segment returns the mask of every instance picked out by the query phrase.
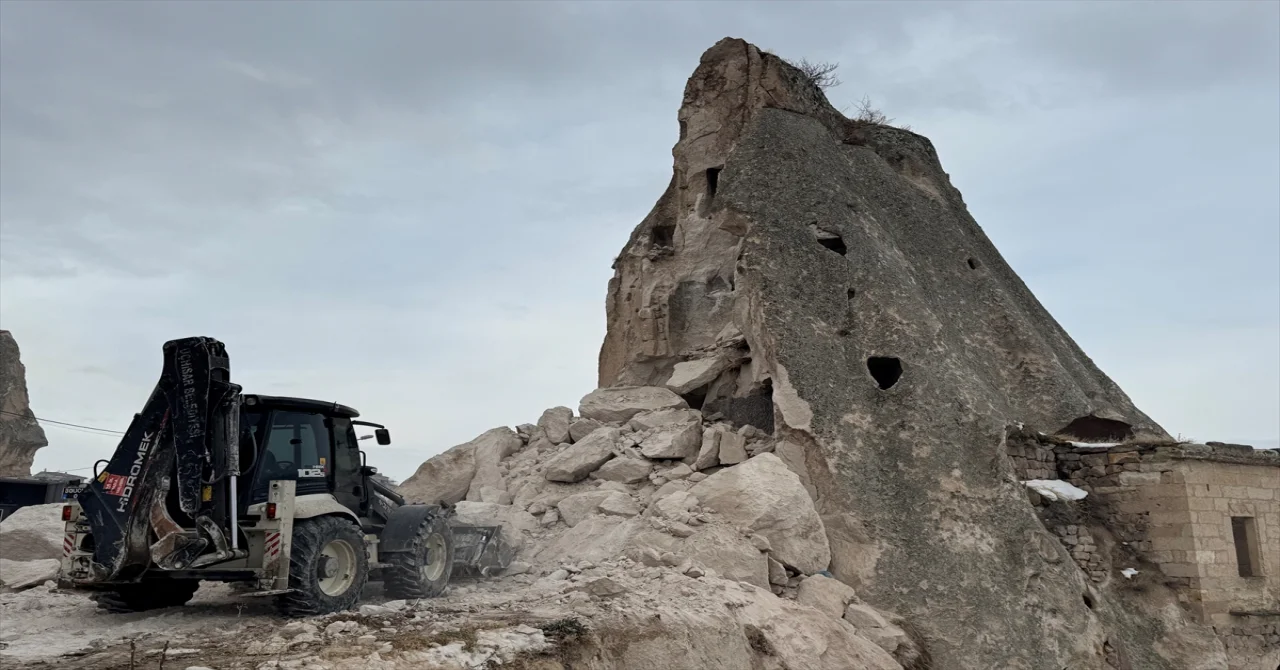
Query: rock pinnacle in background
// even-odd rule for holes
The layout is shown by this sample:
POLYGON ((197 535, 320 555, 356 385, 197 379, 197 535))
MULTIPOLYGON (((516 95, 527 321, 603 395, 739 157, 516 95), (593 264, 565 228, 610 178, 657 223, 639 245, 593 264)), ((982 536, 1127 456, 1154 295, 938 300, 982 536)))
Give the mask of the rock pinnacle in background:
POLYGON ((48 445, 48 441, 30 408, 25 376, 25 368, 21 362, 19 348, 10 331, 0 329, 0 476, 29 477, 36 450, 48 445))

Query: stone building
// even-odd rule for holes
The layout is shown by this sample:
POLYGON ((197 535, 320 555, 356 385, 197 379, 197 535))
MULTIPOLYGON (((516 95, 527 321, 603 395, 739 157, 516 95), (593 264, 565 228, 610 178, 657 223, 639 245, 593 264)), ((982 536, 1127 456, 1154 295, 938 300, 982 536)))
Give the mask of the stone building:
MULTIPOLYGON (((1021 480, 1061 479, 1091 494, 1076 518, 1046 515, 1048 524, 1061 538, 1074 559, 1096 584, 1120 574, 1129 580, 1143 570, 1158 571, 1162 582, 1174 588, 1183 606, 1197 620, 1212 627, 1225 646, 1233 668, 1274 670, 1280 663, 1280 451, 1217 443, 1201 444, 1149 443, 1088 445, 1039 436, 1011 436, 1008 453, 1021 480)), ((1050 505, 1034 492, 1032 499, 1043 510, 1050 505)))

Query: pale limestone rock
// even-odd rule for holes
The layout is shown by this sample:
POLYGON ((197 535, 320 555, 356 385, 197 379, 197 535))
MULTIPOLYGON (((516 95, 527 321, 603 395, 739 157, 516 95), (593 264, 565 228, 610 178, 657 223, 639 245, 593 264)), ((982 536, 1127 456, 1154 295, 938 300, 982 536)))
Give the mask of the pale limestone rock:
POLYGON ((477 487, 473 485, 471 491, 468 495, 469 501, 474 502, 493 503, 503 505, 511 505, 514 499, 512 495, 505 490, 490 486, 483 486, 477 487))
POLYGON ((540 454, 544 454, 556 450, 556 445, 554 444, 544 436, 538 436, 530 441, 527 448, 540 454))
MULTIPOLYGON (((863 603, 853 602, 841 610, 843 618, 860 630, 879 628, 887 628, 892 624, 873 608, 863 603)), ((805 579, 806 582, 815 577, 805 579)))
POLYGON ((856 601, 856 594, 852 588, 838 580, 820 575, 813 575, 806 578, 800 583, 796 598, 797 602, 811 606, 835 618, 844 617, 848 603, 856 601))
POLYGON ((583 418, 574 419, 570 426, 570 437, 572 442, 577 442, 582 440, 595 430, 603 426, 604 424, 593 419, 583 418))
POLYGON ((815 501, 817 498, 816 490, 811 480, 805 460, 804 449, 801 445, 787 441, 781 441, 776 446, 774 452, 800 479, 802 485, 815 501))
POLYGON ((594 490, 567 496, 556 505, 561 517, 569 527, 577 526, 580 522, 589 516, 595 514, 601 503, 613 495, 623 495, 617 492, 594 490))
POLYGON ((771 585, 784 586, 788 585, 789 578, 783 565, 772 558, 767 558, 769 581, 771 585))
POLYGON ((47 581, 56 579, 60 568, 60 560, 51 558, 33 560, 17 561, 5 559, 0 559, 0 585, 16 590, 20 590, 40 585, 47 581))
POLYGON ((465 499, 470 489, 476 471, 475 454, 475 441, 456 446, 429 459, 420 466, 414 474, 397 487, 398 492, 410 502, 434 504, 442 501, 446 503, 455 503, 465 499))
POLYGON ((665 472, 664 475, 669 481, 673 481, 682 480, 688 478, 694 474, 692 468, 688 465, 682 463, 665 472))
POLYGON ((42 559, 59 559, 62 554, 62 546, 64 538, 64 523, 61 519, 62 502, 22 507, 0 521, 0 558, 15 561, 28 561, 42 559))
POLYGON ((651 496, 650 501, 655 502, 664 498, 674 493, 688 491, 692 486, 691 482, 678 480, 674 481, 664 482, 651 496))
POLYGON ((825 528, 814 507, 813 502, 795 475, 774 454, 762 454, 743 463, 723 470, 694 485, 690 492, 706 507, 719 513, 731 522, 745 526, 770 540, 773 558, 805 574, 811 574, 827 568, 831 557, 825 528))
POLYGON ((565 482, 570 483, 580 481, 613 457, 619 437, 618 429, 607 428, 595 431, 581 441, 566 448, 548 461, 544 473, 545 478, 550 481, 565 482))
POLYGON ((542 492, 542 487, 545 483, 545 480, 540 478, 531 478, 520 481, 516 485, 516 492, 514 493, 512 502, 515 506, 528 509, 542 492))
POLYGON ((744 462, 748 459, 745 447, 746 442, 745 437, 737 433, 725 432, 720 435, 718 458, 719 464, 729 466, 744 462))
POLYGON ((641 442, 639 446, 641 452, 646 458, 655 459, 682 459, 696 456, 701 442, 701 427, 700 420, 686 423, 675 423, 658 428, 641 442))
POLYGON ((539 522, 534 516, 523 510, 510 505, 479 502, 461 501, 455 507, 455 518, 459 523, 483 526, 501 526, 503 537, 513 549, 519 551, 525 547, 529 534, 538 528, 539 522))
POLYGON ((702 440, 698 454, 697 454, 692 468, 700 471, 710 467, 716 466, 719 462, 719 443, 722 432, 713 427, 708 427, 702 431, 702 440))
POLYGON ((641 432, 676 425, 701 424, 702 416, 699 411, 690 409, 665 409, 645 412, 638 414, 626 423, 634 431, 641 432))
POLYGON ((737 580, 767 589, 769 585, 769 575, 766 557, 753 548, 747 540, 729 526, 708 525, 700 528, 678 545, 680 554, 704 566, 715 570, 727 579, 737 580))
POLYGON ((646 480, 653 469, 653 464, 649 460, 626 457, 619 457, 608 461, 595 472, 593 476, 599 479, 616 482, 635 483, 646 480))
POLYGON ((561 444, 570 441, 570 428, 573 417, 573 412, 571 408, 559 406, 546 410, 539 419, 537 424, 543 431, 549 441, 555 444, 561 444))
POLYGON ((655 494, 651 507, 656 513, 670 520, 684 522, 691 510, 699 504, 699 499, 686 491, 673 491, 667 495, 660 497, 655 494))
POLYGON ((900 659, 918 655, 918 651, 914 650, 912 641, 900 627, 891 623, 877 611, 863 603, 851 603, 846 607, 843 618, 856 628, 861 636, 873 642, 889 653, 900 659))
POLYGON ((621 492, 614 491, 610 495, 600 502, 598 508, 599 512, 607 515, 629 517, 633 517, 639 515, 641 510, 638 505, 631 497, 631 496, 621 492))
POLYGON ((584 417, 608 423, 625 423, 640 412, 665 409, 687 409, 687 403, 679 396, 668 389, 660 387, 632 386, 616 386, 594 390, 582 399, 579 409, 579 414, 584 417))
POLYGON ((665 382, 665 386, 679 394, 685 394, 711 383, 725 371, 734 366, 738 361, 738 357, 731 357, 722 353, 718 353, 710 357, 676 363, 670 378, 665 382))
POLYGON ((519 450, 524 444, 515 432, 504 426, 486 432, 474 440, 475 448, 474 454, 476 469, 467 497, 468 501, 482 501, 481 490, 486 486, 506 493, 506 484, 500 466, 501 462, 519 450))

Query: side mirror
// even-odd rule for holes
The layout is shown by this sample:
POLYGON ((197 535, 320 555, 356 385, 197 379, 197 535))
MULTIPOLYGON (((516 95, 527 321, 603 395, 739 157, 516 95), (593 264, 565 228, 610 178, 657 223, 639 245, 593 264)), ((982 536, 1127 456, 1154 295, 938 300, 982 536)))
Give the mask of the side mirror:
POLYGON ((372 466, 363 465, 360 469, 361 476, 367 477, 372 476, 377 474, 377 468, 372 466))
POLYGON ((380 428, 375 430, 376 441, 380 445, 387 445, 391 444, 391 440, 389 430, 385 428, 380 428))

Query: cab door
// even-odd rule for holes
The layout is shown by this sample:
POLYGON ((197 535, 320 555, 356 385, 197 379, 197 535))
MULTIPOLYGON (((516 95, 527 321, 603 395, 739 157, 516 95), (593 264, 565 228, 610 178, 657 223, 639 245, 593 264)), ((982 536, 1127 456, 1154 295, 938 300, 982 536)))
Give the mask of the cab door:
POLYGON ((332 471, 334 495, 338 503, 351 510, 359 516, 363 516, 367 510, 368 494, 367 485, 362 473, 360 456, 356 434, 349 418, 341 417, 334 417, 329 420, 334 443, 332 471))

